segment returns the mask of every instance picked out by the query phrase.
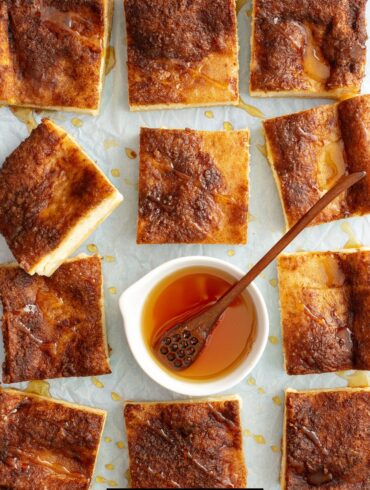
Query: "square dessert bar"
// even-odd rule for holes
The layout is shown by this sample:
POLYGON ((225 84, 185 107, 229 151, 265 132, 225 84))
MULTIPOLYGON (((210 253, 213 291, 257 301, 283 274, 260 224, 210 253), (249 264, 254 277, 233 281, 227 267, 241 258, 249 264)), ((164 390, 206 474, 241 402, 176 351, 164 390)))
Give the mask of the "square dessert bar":
POLYGON ((319 489, 342 490, 357 490, 370 488, 370 467, 369 463, 370 449, 369 429, 370 425, 370 389, 351 389, 346 388, 298 392, 290 389, 286 391, 286 396, 281 477, 281 490, 315 490, 319 489))
POLYGON ((91 0, 87 1, 73 0, 64 1, 56 0, 36 1, 19 0, 0 2, 0 104, 33 107, 47 109, 77 111, 97 114, 99 110, 105 64, 113 6, 113 0, 91 0))
POLYGON ((370 370, 370 331, 369 327, 370 309, 370 248, 348 249, 336 252, 309 252, 281 255, 278 261, 278 270, 285 364, 286 372, 293 375, 340 371, 349 369, 370 370))
POLYGON ((247 233, 249 145, 249 132, 245 130, 229 132, 223 131, 212 132, 189 130, 170 130, 141 128, 140 144, 139 212, 137 238, 138 243, 216 243, 235 244, 246 243, 247 233))
POLYGON ((318 201, 321 196, 331 188, 343 174, 366 170, 367 176, 336 199, 314 220, 313 224, 318 224, 352 216, 360 216, 370 213, 370 96, 366 95, 348 99, 337 104, 322 106, 302 112, 264 121, 264 129, 266 138, 268 157, 271 164, 282 202, 287 228, 292 226, 318 201))
POLYGON ((359 93, 365 72, 366 52, 365 44, 367 39, 365 13, 366 0, 254 0, 253 16, 250 88, 251 96, 297 96, 338 98, 359 93))
POLYGON ((64 263, 50 278, 41 276, 30 276, 16 265, 0 265, 0 299, 3 305, 2 327, 5 355, 3 366, 3 382, 7 383, 63 377, 102 375, 110 373, 104 311, 103 284, 101 261, 99 257, 80 256, 64 263))
POLYGON ((240 401, 238 397, 225 397, 194 401, 139 403, 130 402, 125 405, 124 414, 128 439, 130 484, 131 488, 245 488, 247 473, 243 454, 240 415, 240 401))
POLYGON ((235 0, 190 0, 186 1, 176 0, 124 0, 127 26, 129 104, 132 111, 197 106, 237 104, 239 99, 238 76, 238 49, 236 7, 235 0))
POLYGON ((0 442, 1 446, 0 469, 0 486, 5 489, 39 489, 86 490, 90 489, 99 446, 106 418, 106 411, 81 406, 16 390, 0 389, 0 442))
POLYGON ((50 276, 81 244, 94 230, 120 203, 123 198, 98 167, 66 132, 47 119, 43 121, 31 134, 6 160, 0 171, 0 231, 4 236, 10 249, 22 268, 31 275, 35 273, 50 276))

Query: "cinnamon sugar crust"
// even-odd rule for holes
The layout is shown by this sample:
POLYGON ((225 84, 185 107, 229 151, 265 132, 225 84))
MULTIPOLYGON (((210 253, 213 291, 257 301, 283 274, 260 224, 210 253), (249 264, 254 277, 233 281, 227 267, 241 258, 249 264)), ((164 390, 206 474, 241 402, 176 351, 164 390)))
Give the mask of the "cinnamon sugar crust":
POLYGON ((109 29, 109 0, 37 0, 30 2, 26 0, 3 0, 0 5, 0 101, 5 104, 64 110, 80 110, 97 114, 99 107, 106 47, 109 29))
POLYGON ((106 413, 102 411, 65 403, 19 391, 0 389, 0 484, 3 489, 26 490, 40 488, 51 490, 88 490, 91 483, 100 440, 104 425, 106 413))
POLYGON ((285 364, 286 372, 291 375, 341 371, 352 369, 363 370, 370 370, 370 334, 368 321, 370 309, 370 249, 350 249, 336 252, 316 252, 282 255, 278 260, 278 270, 285 364))
POLYGON ((370 488, 370 467, 369 463, 370 449, 369 429, 370 425, 370 389, 364 389, 332 389, 334 390, 296 392, 291 390, 287 390, 285 412, 286 424, 284 440, 284 449, 282 473, 282 490, 291 490, 329 489, 333 490, 360 490, 370 488))
POLYGON ((166 130, 142 128, 140 143, 139 213, 137 239, 138 243, 245 243, 247 231, 248 187, 248 155, 249 135, 248 131, 222 132, 212 132, 187 130, 166 130))
POLYGON ((170 2, 158 0, 125 0, 125 7, 128 43, 128 61, 129 101, 131 110, 136 110, 194 105, 230 104, 238 102, 238 61, 237 28, 235 0, 215 0, 211 2, 204 0, 174 0, 170 2))
POLYGON ((367 171, 367 176, 360 182, 334 200, 312 223, 313 225, 349 217, 370 214, 370 95, 364 95, 345 100, 337 104, 317 107, 313 109, 264 121, 264 129, 267 143, 268 153, 283 205, 287 228, 294 225, 342 175, 362 170, 367 171))
POLYGON ((3 382, 7 383, 63 377, 100 375, 110 373, 105 327, 101 260, 97 257, 82 257, 66 262, 49 278, 38 276, 30 276, 17 266, 0 266, 0 299, 3 305, 2 327, 5 355, 3 367, 3 382))
POLYGON ((121 202, 122 198, 100 170, 65 132, 46 118, 31 134, 6 160, 0 171, 0 231, 4 236, 13 254, 21 266, 30 274, 36 273, 50 275, 66 259, 107 215, 121 202))
POLYGON ((319 96, 338 98, 348 95, 359 93, 365 69, 367 36, 365 14, 366 0, 255 0, 253 16, 252 51, 250 88, 252 95, 319 96))
POLYGON ((246 488, 246 470, 243 456, 239 401, 234 398, 226 399, 190 402, 138 403, 127 403, 124 411, 128 441, 130 465, 131 488, 246 488))

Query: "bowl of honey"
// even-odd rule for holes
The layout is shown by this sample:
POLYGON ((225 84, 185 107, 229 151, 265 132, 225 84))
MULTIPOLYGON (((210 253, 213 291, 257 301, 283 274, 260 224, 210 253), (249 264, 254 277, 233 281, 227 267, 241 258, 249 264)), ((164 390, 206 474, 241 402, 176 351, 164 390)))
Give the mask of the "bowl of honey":
POLYGON ((178 345, 170 347, 179 349, 177 353, 184 362, 181 371, 173 370, 163 364, 155 354, 155 346, 158 338, 175 324, 195 315, 218 300, 229 288, 233 283, 245 274, 242 270, 222 260, 214 258, 197 256, 176 259, 165 263, 152 271, 127 289, 120 298, 120 308, 122 313, 126 335, 130 348, 137 362, 150 378, 171 391, 190 396, 203 396, 215 394, 231 388, 243 380, 256 365, 263 353, 267 343, 269 326, 268 313, 263 297, 255 284, 251 284, 227 309, 218 320, 204 348, 194 363, 190 363, 190 356, 193 338, 179 339, 178 345))

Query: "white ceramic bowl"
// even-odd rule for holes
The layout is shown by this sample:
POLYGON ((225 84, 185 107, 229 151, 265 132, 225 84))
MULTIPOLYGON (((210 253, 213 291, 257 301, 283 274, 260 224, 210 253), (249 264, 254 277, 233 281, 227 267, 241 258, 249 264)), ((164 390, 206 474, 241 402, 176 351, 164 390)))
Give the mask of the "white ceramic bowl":
POLYGON ((149 352, 144 340, 142 330, 142 315, 143 307, 150 292, 158 283, 166 277, 182 269, 197 267, 207 267, 217 269, 237 279, 241 278, 244 274, 242 270, 224 261, 215 258, 194 256, 176 259, 165 263, 153 270, 127 289, 120 298, 120 307, 124 322, 125 331, 130 348, 136 360, 146 374, 159 384, 174 392, 190 396, 205 396, 215 394, 231 388, 243 380, 256 365, 263 353, 268 339, 269 322, 267 309, 263 298, 257 287, 253 284, 249 285, 248 292, 254 304, 256 313, 256 335, 255 340, 249 353, 234 370, 221 377, 214 380, 200 381, 183 380, 172 376, 157 363, 149 352))

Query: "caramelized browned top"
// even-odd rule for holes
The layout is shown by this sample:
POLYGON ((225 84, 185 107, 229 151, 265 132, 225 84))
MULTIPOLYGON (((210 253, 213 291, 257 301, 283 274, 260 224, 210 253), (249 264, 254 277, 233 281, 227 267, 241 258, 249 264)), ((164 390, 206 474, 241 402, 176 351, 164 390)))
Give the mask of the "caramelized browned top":
POLYGON ((298 393, 288 392, 286 396, 286 470, 285 474, 286 482, 286 490, 330 489, 335 490, 364 490, 370 487, 370 391, 344 391, 329 392, 308 392, 298 393))
POLYGON ((351 369, 370 369, 370 334, 368 321, 370 310, 370 249, 345 252, 318 252, 306 254, 284 255, 279 258, 278 268, 286 369, 289 374, 303 374, 329 372, 351 369))
POLYGON ((1 436, 0 449, 0 480, 2 488, 23 490, 47 488, 49 490, 89 490, 94 466, 104 422, 104 413, 95 413, 85 408, 68 406, 39 398, 33 395, 12 390, 0 390, 0 430, 1 436))
POLYGON ((248 133, 235 133, 235 147, 231 149, 239 158, 239 175, 231 178, 238 181, 239 185, 235 187, 235 195, 231 193, 232 182, 226 181, 224 169, 233 157, 226 153, 225 148, 230 149, 230 136, 226 133, 218 133, 219 138, 218 143, 210 140, 208 149, 204 148, 208 139, 207 133, 188 130, 158 130, 142 128, 141 132, 140 145, 139 221, 138 234, 138 243, 198 243, 204 241, 218 241, 217 233, 225 226, 228 240, 244 241, 247 204, 246 199, 247 188, 246 175, 248 143, 248 133), (215 156, 216 152, 215 145, 219 146, 217 161, 215 156))
POLYGON ((292 90, 303 91, 311 89, 311 84, 305 72, 304 60, 308 42, 312 38, 313 47, 329 68, 328 78, 322 81, 321 91, 329 91, 348 87, 351 92, 358 92, 363 77, 366 53, 365 44, 367 37, 366 33, 365 10, 366 0, 255 0, 254 62, 251 77, 251 89, 265 91, 288 91, 292 90))
POLYGON ((124 411, 127 428, 130 463, 131 488, 242 488, 246 486, 246 471, 242 449, 242 439, 240 423, 239 403, 234 400, 215 402, 150 404, 140 403, 127 403, 124 411))
POLYGON ((364 170, 368 173, 367 177, 333 202, 315 219, 314 224, 321 223, 343 218, 347 216, 369 214, 370 207, 370 96, 366 95, 352 98, 331 106, 321 106, 310 110, 265 121, 264 128, 270 150, 270 155, 280 189, 288 227, 292 226, 343 174, 364 170))
MULTIPOLYGON (((204 67, 204 78, 197 72, 201 62, 210 55, 228 56, 232 71, 237 65, 235 0, 215 0, 211 2, 204 0, 173 0, 169 3, 158 0, 125 0, 128 42, 128 56, 130 103, 142 105, 174 103, 186 103, 189 94, 196 98, 192 85, 193 78, 199 78, 197 87, 199 92, 215 83, 225 85, 223 91, 231 91, 231 101, 237 94, 237 74, 229 71, 224 74, 225 58, 218 62, 216 57, 213 62, 220 67, 219 74, 204 67)), ((189 102, 197 103, 197 99, 189 102)))
POLYGON ((92 163, 70 139, 64 131, 56 131, 48 120, 44 120, 31 134, 6 160, 0 171, 0 232, 4 235, 11 250, 17 260, 25 270, 29 270, 39 262, 41 258, 58 247, 72 229, 93 209, 114 192, 114 188, 100 173, 92 163))
POLYGON ((101 263, 98 257, 74 259, 64 264, 49 278, 38 276, 29 276, 21 268, 8 266, 0 267, 0 298, 4 309, 2 327, 6 357, 3 367, 3 382, 8 383, 29 380, 74 376, 85 376, 110 373, 104 334, 102 303, 102 278, 101 263))
POLYGON ((104 34, 104 0, 36 0, 31 2, 24 0, 4 0, 0 6, 0 38, 2 46, 0 57, 8 61, 0 70, 0 99, 10 103, 52 107, 72 107, 90 109, 97 109, 99 102, 100 71, 102 62, 104 34))

